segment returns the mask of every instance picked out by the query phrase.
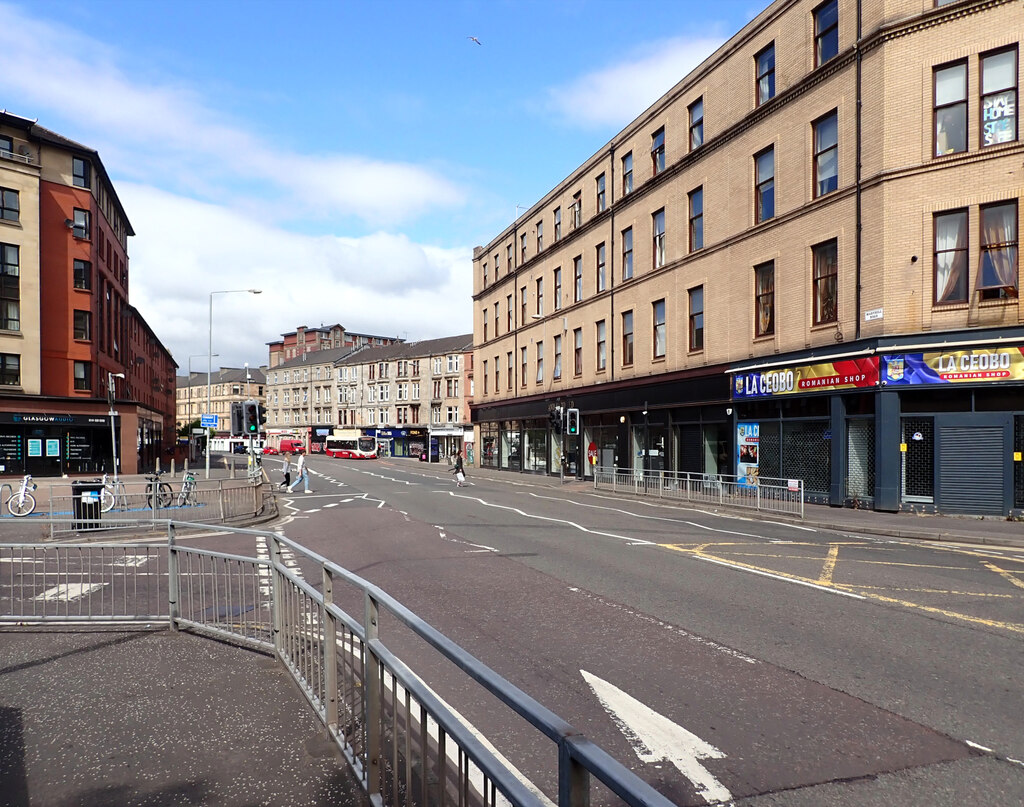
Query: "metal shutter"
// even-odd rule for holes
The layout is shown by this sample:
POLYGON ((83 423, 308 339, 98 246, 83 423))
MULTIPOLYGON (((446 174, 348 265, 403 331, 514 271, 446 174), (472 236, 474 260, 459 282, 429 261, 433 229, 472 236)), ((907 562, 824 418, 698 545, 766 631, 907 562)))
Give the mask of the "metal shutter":
POLYGON ((988 514, 1004 514, 1003 487, 1004 428, 998 427, 941 426, 939 432, 940 458, 940 486, 937 505, 941 511, 953 513, 988 514))

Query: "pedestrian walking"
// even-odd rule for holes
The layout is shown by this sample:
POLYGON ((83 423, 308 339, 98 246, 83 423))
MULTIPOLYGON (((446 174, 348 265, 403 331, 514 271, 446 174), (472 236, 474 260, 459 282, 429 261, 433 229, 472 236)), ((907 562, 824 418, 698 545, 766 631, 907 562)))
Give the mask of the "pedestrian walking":
POLYGON ((296 465, 296 478, 288 489, 291 493, 301 480, 304 487, 304 493, 308 494, 314 492, 309 489, 309 478, 304 454, 300 453, 296 465))
POLYGON ((465 474, 461 452, 456 454, 454 467, 452 473, 454 473, 457 481, 457 486, 460 487, 465 486, 466 475, 465 474))
POLYGON ((283 478, 279 486, 280 489, 285 489, 289 488, 291 481, 291 453, 285 453, 282 457, 282 462, 283 464, 281 470, 283 478))

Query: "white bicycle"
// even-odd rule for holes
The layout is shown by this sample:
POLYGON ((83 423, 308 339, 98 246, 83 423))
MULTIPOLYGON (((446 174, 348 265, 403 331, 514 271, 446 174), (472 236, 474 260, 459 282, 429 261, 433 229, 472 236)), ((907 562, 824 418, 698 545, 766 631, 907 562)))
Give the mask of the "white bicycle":
POLYGON ((100 492, 101 512, 108 512, 112 509, 120 502, 120 509, 128 509, 127 502, 127 494, 125 486, 119 479, 111 480, 108 479, 108 474, 104 474, 101 480, 96 480, 102 483, 104 489, 100 492))
POLYGON ((35 510, 36 504, 36 500, 31 491, 37 490, 37 486, 32 480, 32 475, 24 475, 19 489, 11 494, 6 503, 7 508, 11 515, 17 517, 23 517, 29 515, 35 510))
POLYGON ((188 506, 194 506, 198 505, 197 490, 197 485, 194 474, 190 471, 185 474, 182 483, 182 487, 177 498, 177 504, 179 507, 188 506))

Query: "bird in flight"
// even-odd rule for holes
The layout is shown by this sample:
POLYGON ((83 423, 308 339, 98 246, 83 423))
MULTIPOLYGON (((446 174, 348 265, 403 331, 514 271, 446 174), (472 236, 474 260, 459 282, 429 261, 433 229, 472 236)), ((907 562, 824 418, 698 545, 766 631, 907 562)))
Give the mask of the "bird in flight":
POLYGON ((482 45, 482 44, 477 37, 473 36, 468 36, 467 38, 472 41, 476 43, 478 45, 482 45))

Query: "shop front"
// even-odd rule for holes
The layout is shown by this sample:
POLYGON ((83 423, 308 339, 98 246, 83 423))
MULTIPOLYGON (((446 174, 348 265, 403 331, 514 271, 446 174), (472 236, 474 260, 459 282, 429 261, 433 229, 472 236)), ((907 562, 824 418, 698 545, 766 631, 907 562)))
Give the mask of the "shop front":
MULTIPOLYGON (((113 473, 113 453, 111 439, 111 421, 109 416, 82 414, 63 414, 0 412, 0 476, 29 474, 39 477, 85 474, 113 473)), ((115 417, 115 432, 120 434, 120 417, 115 417)))

